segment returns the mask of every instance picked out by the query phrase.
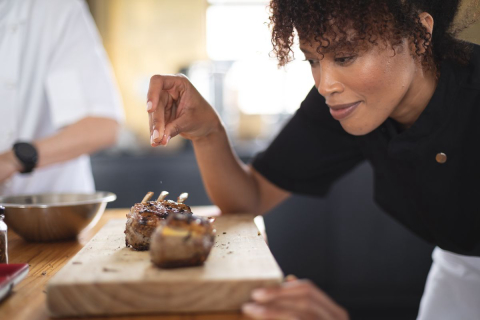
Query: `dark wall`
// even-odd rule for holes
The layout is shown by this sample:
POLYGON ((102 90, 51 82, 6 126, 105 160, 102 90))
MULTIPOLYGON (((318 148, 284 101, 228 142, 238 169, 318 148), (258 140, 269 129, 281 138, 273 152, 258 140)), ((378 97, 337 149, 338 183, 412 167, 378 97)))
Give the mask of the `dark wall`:
POLYGON ((98 190, 114 192, 117 196, 117 200, 109 204, 107 208, 130 208, 133 204, 141 201, 147 192, 153 191, 157 197, 163 189, 170 193, 167 198, 174 200, 183 192, 189 192, 187 203, 191 205, 211 205, 203 185, 193 151, 186 151, 179 154, 167 155, 98 155, 92 156, 92 168, 95 180, 96 189, 98 190))
MULTIPOLYGON (((372 168, 365 162, 345 176, 333 186, 327 198, 322 199, 300 196, 294 196, 265 216, 269 245, 284 273, 310 279, 348 309, 354 319, 415 319, 424 284, 431 262, 430 254, 433 248, 417 238, 382 212, 373 202, 372 168)), ((161 190, 168 190, 173 198, 183 192, 189 192, 188 205, 211 205, 203 187, 193 151, 187 150, 179 154, 134 156, 122 155, 97 155, 91 158, 97 189, 115 192, 118 198, 109 208, 121 208, 130 207, 141 200, 147 191, 154 191, 157 196, 161 190)))

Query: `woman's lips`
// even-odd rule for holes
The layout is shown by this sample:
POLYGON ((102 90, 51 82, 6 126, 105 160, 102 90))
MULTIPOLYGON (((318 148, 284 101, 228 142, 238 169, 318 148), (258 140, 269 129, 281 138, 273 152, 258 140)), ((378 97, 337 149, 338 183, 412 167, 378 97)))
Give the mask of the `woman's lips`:
POLYGON ((345 118, 351 114, 356 108, 360 103, 360 101, 352 104, 339 105, 329 106, 332 117, 337 120, 341 120, 345 118))

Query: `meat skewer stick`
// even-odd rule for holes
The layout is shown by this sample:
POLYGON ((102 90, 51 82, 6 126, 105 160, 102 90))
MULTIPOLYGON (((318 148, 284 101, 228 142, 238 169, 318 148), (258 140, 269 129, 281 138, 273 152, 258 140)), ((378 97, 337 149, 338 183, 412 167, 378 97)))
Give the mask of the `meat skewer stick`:
POLYGON ((153 192, 148 192, 143 199, 141 203, 143 204, 147 204, 147 202, 151 199, 154 194, 153 192))
POLYGON ((188 195, 188 193, 182 193, 182 195, 181 193, 177 199, 177 203, 183 203, 186 199, 187 201, 188 195))
POLYGON ((157 202, 163 201, 169 193, 168 191, 162 191, 159 196, 157 200, 157 202))

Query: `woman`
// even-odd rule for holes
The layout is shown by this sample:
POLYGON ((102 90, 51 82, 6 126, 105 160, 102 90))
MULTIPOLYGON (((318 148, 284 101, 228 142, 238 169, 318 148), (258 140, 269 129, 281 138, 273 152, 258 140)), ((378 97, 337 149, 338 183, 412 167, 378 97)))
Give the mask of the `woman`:
MULTIPOLYGON (((179 134, 193 142, 201 173, 211 199, 225 212, 247 212, 264 213, 294 193, 324 195, 333 181, 365 158, 373 165, 375 178, 375 200, 390 215, 426 241, 437 245, 433 255, 434 260, 421 304, 419 319, 480 319, 480 257, 480 220, 476 200, 480 194, 478 161, 480 154, 475 143, 480 135, 478 121, 480 114, 480 47, 455 40, 451 25, 459 6, 459 1, 372 0, 368 1, 271 0, 272 43, 281 66, 291 60, 294 34, 298 34, 300 47, 311 67, 315 85, 297 112, 271 145, 249 165, 242 164, 231 149, 221 120, 184 76, 154 76, 151 80, 147 103, 150 120, 152 146, 166 145, 170 138, 179 134)), ((309 282, 292 279, 278 288, 257 290, 252 293, 253 302, 244 306, 244 312, 257 319, 347 319, 349 314, 309 282)))

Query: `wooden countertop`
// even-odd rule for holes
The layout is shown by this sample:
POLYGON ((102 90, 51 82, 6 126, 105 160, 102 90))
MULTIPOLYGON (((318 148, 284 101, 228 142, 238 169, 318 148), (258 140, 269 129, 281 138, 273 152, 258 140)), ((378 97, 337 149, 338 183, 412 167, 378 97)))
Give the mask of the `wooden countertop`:
MULTIPOLYGON (((50 278, 60 270, 98 231, 109 219, 124 218, 129 209, 107 209, 95 227, 79 236, 78 241, 43 243, 26 242, 12 231, 8 231, 9 263, 26 263, 30 264, 30 270, 26 278, 15 287, 12 294, 0 303, 0 319, 19 320, 36 320, 55 319, 49 317, 46 305, 46 285, 50 278)), ((236 313, 196 314, 172 314, 145 316, 130 316, 102 318, 86 318, 92 320, 118 319, 123 320, 228 320, 246 320, 251 319, 238 312, 236 313)), ((207 207, 192 207, 192 211, 200 215, 218 215, 218 209, 212 205, 207 207)))

